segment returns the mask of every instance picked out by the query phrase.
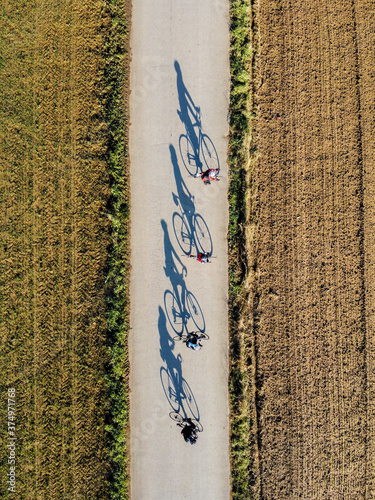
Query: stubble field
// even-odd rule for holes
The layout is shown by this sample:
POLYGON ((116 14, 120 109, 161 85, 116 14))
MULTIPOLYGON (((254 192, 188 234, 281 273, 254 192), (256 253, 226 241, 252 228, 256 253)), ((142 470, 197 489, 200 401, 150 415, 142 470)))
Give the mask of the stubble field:
POLYGON ((233 484, 238 498, 282 498, 349 499, 374 498, 374 247, 373 240, 374 208, 374 33, 375 9, 371 1, 269 1, 253 4, 256 55, 253 68, 255 72, 252 104, 257 116, 252 125, 252 139, 258 151, 252 157, 248 180, 247 240, 249 269, 244 291, 239 329, 243 352, 237 357, 249 380, 241 389, 248 400, 247 421, 252 463, 247 473, 248 489, 239 480, 233 484))
MULTIPOLYGON (((117 196, 110 190, 116 183, 110 171, 111 133, 121 120, 114 114, 108 119, 108 103, 117 90, 113 86, 109 88, 105 56, 111 57, 112 73, 116 67, 116 51, 121 52, 115 42, 108 48, 114 9, 101 2, 36 1, 2 2, 0 49, 0 150, 1 194, 0 290, 1 326, 0 334, 1 440, 0 498, 76 498, 109 498, 113 475, 118 472, 114 463, 127 449, 122 435, 121 452, 114 451, 113 411, 124 412, 123 401, 110 405, 111 391, 107 383, 111 375, 109 359, 118 372, 110 381, 113 385, 123 380, 123 359, 119 365, 109 348, 117 342, 108 338, 108 330, 117 331, 123 312, 117 313, 110 326, 111 310, 107 294, 114 303, 119 295, 109 274, 114 265, 109 260, 120 237, 114 243, 114 218, 117 228, 121 227, 117 196), (14 494, 9 488, 9 450, 6 445, 10 436, 6 414, 7 388, 15 388, 15 483, 14 494), (112 424, 112 437, 107 433, 106 424, 112 424)), ((123 138, 117 141, 118 179, 122 177, 123 138)), ((124 279, 124 266, 116 271, 117 279, 124 279)), ((125 423, 116 415, 117 426, 125 423)))

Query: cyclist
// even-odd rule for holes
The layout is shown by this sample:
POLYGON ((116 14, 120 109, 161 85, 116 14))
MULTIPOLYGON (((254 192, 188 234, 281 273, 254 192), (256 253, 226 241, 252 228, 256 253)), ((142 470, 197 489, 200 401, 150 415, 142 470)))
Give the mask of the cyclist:
POLYGON ((196 257, 198 261, 198 262, 203 263, 209 263, 210 261, 209 262, 210 253, 208 252, 200 252, 202 253, 198 253, 198 255, 189 254, 188 256, 191 257, 196 257))
POLYGON ((202 253, 198 253, 197 258, 198 262, 203 263, 209 263, 209 261, 208 259, 210 255, 208 252, 204 252, 202 253))
POLYGON ((200 341, 200 340, 199 336, 195 333, 189 333, 189 336, 187 340, 186 341, 186 346, 194 350, 199 350, 203 347, 200 341))
POLYGON ((192 422, 191 418, 185 418, 184 421, 185 424, 181 432, 181 434, 184 438, 185 442, 190 442, 191 445, 195 444, 198 438, 198 437, 195 424, 192 422))
POLYGON ((218 169, 209 169, 204 172, 196 175, 197 177, 200 176, 205 185, 206 184, 210 184, 211 182, 212 181, 219 180, 218 177, 219 172, 218 169))

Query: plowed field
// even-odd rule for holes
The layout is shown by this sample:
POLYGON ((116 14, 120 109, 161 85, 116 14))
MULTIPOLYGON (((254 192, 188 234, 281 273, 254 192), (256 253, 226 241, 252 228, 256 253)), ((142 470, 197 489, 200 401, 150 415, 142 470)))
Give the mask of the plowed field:
POLYGON ((258 147, 257 180, 258 191, 257 284, 255 319, 255 336, 259 467, 255 489, 260 497, 270 499, 294 498, 337 499, 373 498, 374 492, 374 265, 375 255, 374 240, 374 147, 375 21, 374 2, 345 0, 291 1, 266 0, 257 6, 259 41, 257 64, 258 147))

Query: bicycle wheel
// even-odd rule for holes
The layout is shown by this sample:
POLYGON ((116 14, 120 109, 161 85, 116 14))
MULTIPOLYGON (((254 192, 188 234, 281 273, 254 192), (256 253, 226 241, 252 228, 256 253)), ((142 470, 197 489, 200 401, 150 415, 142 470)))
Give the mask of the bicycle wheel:
POLYGON ((201 331, 190 331, 192 332, 188 332, 188 336, 195 336, 199 337, 203 334, 202 333, 201 331))
POLYGON ((191 176, 195 177, 198 171, 198 165, 196 153, 190 140, 187 135, 182 134, 179 139, 179 147, 182 160, 186 169, 191 176))
POLYGON ((175 212, 172 220, 174 232, 178 243, 181 249, 185 254, 190 254, 192 247, 192 237, 191 232, 185 220, 185 217, 181 216, 179 213, 175 212))
POLYGON ((169 415, 171 419, 178 423, 183 423, 184 419, 179 413, 174 412, 170 412, 169 415))
POLYGON ((190 291, 186 293, 186 307, 190 317, 199 331, 202 332, 205 330, 205 322, 202 310, 197 300, 193 294, 190 291))
POLYGON ((202 155, 208 169, 217 169, 219 172, 220 168, 219 159, 217 154, 216 149, 211 139, 205 134, 202 135, 201 145, 202 155))
POLYGON ((202 424, 195 419, 192 419, 192 423, 195 425, 196 429, 198 432, 202 432, 203 431, 203 427, 202 424))
POLYGON ((207 225, 202 216, 198 214, 194 216, 194 223, 193 221, 194 229, 194 241, 198 252, 207 253, 212 254, 213 247, 212 243, 212 239, 207 225))
POLYGON ((184 334, 182 335, 177 335, 174 337, 173 338, 174 341, 181 341, 185 342, 188 338, 188 335, 184 334))
POLYGON ((209 339, 209 336, 207 334, 200 331, 193 331, 188 333, 187 337, 191 336, 195 336, 199 338, 197 339, 209 339))
POLYGON ((209 340, 207 339, 211 338, 205 333, 201 333, 199 337, 201 339, 209 340))

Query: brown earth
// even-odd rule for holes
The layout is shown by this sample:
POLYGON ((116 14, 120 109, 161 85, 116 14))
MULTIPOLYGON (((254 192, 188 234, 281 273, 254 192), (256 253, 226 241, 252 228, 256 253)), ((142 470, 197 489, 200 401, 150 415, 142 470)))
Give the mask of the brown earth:
MULTIPOLYGON (((2 402, 4 407, 7 386, 16 388, 16 498, 105 498, 109 495, 104 476, 109 467, 104 418, 106 399, 106 385, 104 377, 106 319, 105 315, 104 272, 109 241, 105 211, 108 195, 108 176, 103 158, 106 150, 102 103, 103 79, 102 34, 102 2, 69 2, 33 0, 29 2, 10 1, 3 4, 2 12, 0 105, 1 233, 0 259, 1 271, 1 320, 0 343, 2 402)), ((8 471, 6 441, 7 431, 2 419, 0 497, 8 499, 6 480, 8 471)))
POLYGON ((256 5, 259 40, 257 63, 257 144, 258 231, 256 238, 257 282, 254 294, 255 308, 256 397, 259 465, 256 471, 253 490, 256 498, 279 499, 286 498, 357 499, 374 497, 374 353, 374 268, 375 250, 373 240, 375 215, 374 156, 375 9, 372 1, 275 1, 267 0, 256 5))

